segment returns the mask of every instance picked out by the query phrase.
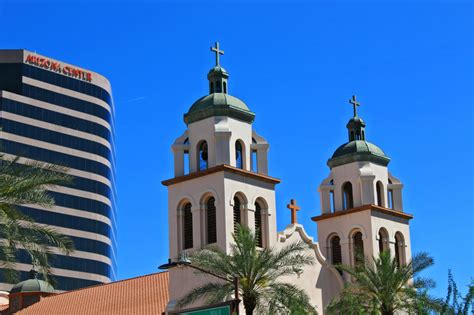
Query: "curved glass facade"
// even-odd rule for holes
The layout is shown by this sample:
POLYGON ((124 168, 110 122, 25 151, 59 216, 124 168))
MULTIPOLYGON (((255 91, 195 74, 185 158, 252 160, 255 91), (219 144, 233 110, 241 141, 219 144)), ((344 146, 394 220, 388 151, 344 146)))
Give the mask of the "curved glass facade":
MULTIPOLYGON (((57 191, 50 192, 57 204, 52 209, 24 206, 19 209, 37 222, 50 225, 71 238, 75 244, 75 252, 70 256, 56 255, 51 262, 54 269, 57 291, 70 290, 116 280, 116 202, 115 189, 114 106, 108 81, 100 75, 23 50, 0 50, 0 151, 11 156, 20 156, 32 160, 57 164, 67 167, 73 179, 71 183, 57 191)), ((31 262, 25 252, 20 251, 18 258, 21 279, 28 277, 28 266, 31 262)), ((8 285, 0 275, 0 289, 8 289, 8 285)))

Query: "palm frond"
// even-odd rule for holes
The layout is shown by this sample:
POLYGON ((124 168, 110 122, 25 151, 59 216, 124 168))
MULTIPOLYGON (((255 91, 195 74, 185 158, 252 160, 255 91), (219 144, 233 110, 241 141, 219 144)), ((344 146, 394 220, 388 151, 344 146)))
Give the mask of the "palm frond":
POLYGON ((48 282, 53 283, 50 260, 53 255, 52 248, 56 247, 67 256, 74 248, 73 242, 67 237, 61 234, 57 230, 42 224, 35 223, 33 219, 23 214, 17 206, 26 205, 35 205, 43 207, 49 207, 54 205, 54 200, 47 190, 59 185, 65 185, 71 183, 71 178, 67 173, 67 169, 61 166, 38 162, 29 162, 25 164, 20 164, 20 158, 6 159, 0 153, 0 238, 5 241, 0 242, 0 251, 1 265, 6 270, 7 280, 16 281, 14 265, 17 260, 21 250, 26 251, 32 262, 39 270, 48 282))
POLYGON ((208 283, 198 287, 194 288, 182 298, 178 301, 176 305, 178 308, 182 308, 187 305, 191 304, 203 298, 208 304, 213 304, 221 302, 228 298, 232 295, 233 291, 233 286, 228 283, 222 283, 214 282, 212 283, 208 283))

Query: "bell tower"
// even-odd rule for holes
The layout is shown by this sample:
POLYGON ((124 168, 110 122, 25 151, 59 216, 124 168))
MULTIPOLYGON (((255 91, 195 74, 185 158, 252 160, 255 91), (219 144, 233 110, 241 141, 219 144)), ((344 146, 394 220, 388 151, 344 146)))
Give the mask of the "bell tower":
POLYGON ((354 114, 347 124, 348 134, 348 141, 337 149, 327 163, 330 169, 330 174, 319 186, 322 214, 311 219, 318 223, 318 237, 322 252, 332 264, 343 264, 353 266, 363 259, 370 259, 378 256, 380 251, 389 250, 396 256, 400 264, 404 264, 411 260, 409 221, 413 216, 404 212, 402 201, 402 183, 388 171, 388 165, 391 159, 377 146, 367 141, 365 131, 366 123, 358 116, 357 108, 360 104, 354 95, 349 102, 353 107, 354 114))
MULTIPOLYGON (((272 247, 276 240, 275 186, 281 181, 268 175, 267 156, 269 145, 265 139, 256 133, 252 125, 255 115, 243 101, 229 94, 228 80, 229 74, 220 64, 220 56, 224 54, 218 43, 210 49, 216 54, 216 65, 208 72, 209 93, 195 101, 183 118, 187 128, 181 136, 176 139, 172 146, 174 158, 174 177, 162 182, 168 189, 169 257, 174 261, 184 252, 191 253, 209 245, 215 245, 228 251, 233 240, 232 235, 238 223, 247 226, 256 233, 260 247, 272 247)), ((202 276, 194 276, 192 271, 171 269, 170 274, 170 306, 187 292, 182 291, 183 283, 187 283, 189 290, 203 282, 202 276)))

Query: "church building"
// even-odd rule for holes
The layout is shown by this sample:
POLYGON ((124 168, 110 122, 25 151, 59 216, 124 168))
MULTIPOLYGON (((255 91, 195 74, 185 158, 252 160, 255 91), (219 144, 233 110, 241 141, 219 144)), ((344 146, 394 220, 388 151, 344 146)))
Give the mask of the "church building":
MULTIPOLYGON (((327 306, 351 280, 347 274, 336 268, 340 264, 355 266, 389 249, 400 266, 411 261, 409 222, 413 217, 403 211, 402 192, 403 184, 387 170, 390 159, 378 146, 367 141, 366 124, 359 116, 357 109, 360 104, 354 95, 349 101, 353 108, 353 115, 347 123, 347 139, 328 160, 329 174, 319 185, 321 213, 311 218, 317 225, 318 237, 316 242, 308 233, 314 226, 305 227, 297 221, 298 204, 292 199, 287 207, 291 210, 291 223, 282 231, 277 231, 275 190, 280 180, 271 176, 268 164, 269 143, 253 127, 255 115, 243 101, 229 94, 229 74, 220 64, 219 58, 223 53, 217 42, 211 49, 216 55, 216 65, 208 73, 209 93, 195 102, 183 117, 187 127, 172 145, 174 160, 174 177, 162 182, 168 189, 169 254, 171 262, 162 266, 177 266, 184 257, 209 245, 214 245, 229 253, 233 239, 232 235, 239 224, 249 227, 257 235, 257 247, 281 249, 295 242, 305 242, 315 263, 304 267, 281 281, 293 284, 306 292, 319 314, 324 314, 327 306)), ((31 278, 15 285, 9 295, 0 294, 0 314, 181 314, 185 314, 177 306, 177 301, 195 287, 217 280, 213 277, 197 273, 191 268, 169 268, 168 272, 162 272, 58 294, 33 272, 31 278)), ((198 302, 188 307, 201 307, 203 303, 198 302)), ((244 314, 243 303, 240 303, 240 313, 244 314)))
MULTIPOLYGON (((239 223, 257 232, 258 247, 281 248, 292 242, 303 241, 308 244, 316 262, 293 277, 288 277, 287 281, 305 290, 320 314, 324 313, 325 308, 333 298, 337 296, 349 278, 333 266, 341 263, 352 266, 378 255, 380 251, 390 249, 401 265, 411 260, 409 221, 413 217, 403 212, 402 193, 403 184, 388 171, 390 159, 380 148, 366 140, 366 125, 357 112, 358 103, 354 95, 350 101, 354 108, 353 117, 347 122, 348 136, 347 141, 339 147, 328 161, 329 173, 319 186, 321 213, 311 219, 319 226, 317 242, 307 233, 315 228, 298 224, 296 212, 299 208, 293 199, 288 206, 292 212, 292 222, 282 231, 277 231, 275 189, 280 180, 271 176, 268 164, 269 143, 253 127, 255 113, 240 99, 229 94, 229 73, 221 66, 219 58, 223 53, 218 43, 210 49, 216 54, 216 64, 207 75, 209 82, 209 94, 195 101, 184 116, 184 121, 187 127, 172 145, 174 160, 174 177, 162 182, 168 189, 169 257, 175 261, 184 253, 191 253, 213 243, 228 252, 233 241, 232 234, 239 223)), ((213 281, 212 277, 199 275, 189 268, 175 268, 169 270, 169 296, 168 311, 176 311, 176 302, 194 287, 213 281)))

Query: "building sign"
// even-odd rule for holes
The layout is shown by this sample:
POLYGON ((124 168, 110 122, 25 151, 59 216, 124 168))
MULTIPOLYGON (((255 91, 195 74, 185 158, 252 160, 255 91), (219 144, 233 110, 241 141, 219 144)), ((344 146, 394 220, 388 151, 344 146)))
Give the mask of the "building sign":
POLYGON ((34 55, 28 55, 26 58, 25 63, 58 73, 77 79, 89 82, 93 81, 92 80, 92 73, 81 70, 81 69, 66 65, 62 65, 60 62, 50 60, 50 59, 34 55))
POLYGON ((171 311, 167 313, 170 315, 237 315, 239 306, 239 300, 233 300, 213 305, 183 310, 175 311, 171 311))
POLYGON ((231 309, 229 305, 225 306, 224 306, 206 309, 180 313, 180 315, 230 315, 231 313, 231 309))

